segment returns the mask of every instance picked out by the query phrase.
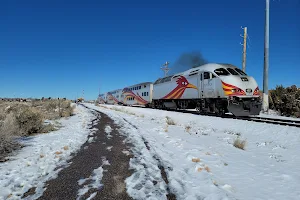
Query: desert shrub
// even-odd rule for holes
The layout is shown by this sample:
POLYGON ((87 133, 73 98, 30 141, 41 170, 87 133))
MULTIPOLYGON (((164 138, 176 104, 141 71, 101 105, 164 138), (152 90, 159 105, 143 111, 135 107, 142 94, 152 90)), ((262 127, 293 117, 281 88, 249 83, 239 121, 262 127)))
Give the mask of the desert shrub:
POLYGON ((236 139, 235 140, 233 146, 240 149, 245 150, 246 141, 244 140, 242 140, 238 138, 236 139))
POLYGON ((47 125, 43 125, 39 132, 42 133, 49 133, 49 132, 57 130, 53 124, 45 124, 47 125))
POLYGON ((300 91, 294 84, 290 87, 286 87, 286 88, 281 85, 278 85, 274 90, 270 90, 269 93, 269 105, 270 109, 272 109, 278 111, 281 115, 288 116, 300 117, 300 91))
POLYGON ((56 101, 47 101, 49 102, 45 102, 45 106, 47 111, 54 111, 58 106, 56 101))
POLYGON ((62 103, 61 101, 60 108, 60 116, 63 117, 68 117, 73 115, 75 106, 71 106, 71 101, 63 101, 62 103))
POLYGON ((20 130, 21 135, 31 135, 31 134, 39 132, 42 129, 43 125, 44 118, 41 112, 33 108, 22 108, 16 115, 16 121, 19 127, 19 132, 20 130))
POLYGON ((13 113, 9 113, 11 114, 8 114, 3 122, 0 127, 0 160, 3 160, 6 155, 14 150, 19 148, 20 145, 14 140, 16 136, 19 132, 18 125, 16 121, 15 117, 13 113))

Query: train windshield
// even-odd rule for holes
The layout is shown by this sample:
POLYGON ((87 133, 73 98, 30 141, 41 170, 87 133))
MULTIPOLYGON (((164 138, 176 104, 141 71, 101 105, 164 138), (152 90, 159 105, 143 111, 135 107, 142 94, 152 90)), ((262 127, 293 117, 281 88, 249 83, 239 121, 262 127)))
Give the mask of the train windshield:
POLYGON ((247 74, 238 68, 235 68, 235 69, 240 75, 247 76, 247 74))
POLYGON ((241 75, 233 69, 231 68, 227 68, 228 71, 233 75, 241 75))
POLYGON ((227 69, 222 68, 219 68, 213 71, 219 76, 227 76, 231 74, 226 70, 227 69))

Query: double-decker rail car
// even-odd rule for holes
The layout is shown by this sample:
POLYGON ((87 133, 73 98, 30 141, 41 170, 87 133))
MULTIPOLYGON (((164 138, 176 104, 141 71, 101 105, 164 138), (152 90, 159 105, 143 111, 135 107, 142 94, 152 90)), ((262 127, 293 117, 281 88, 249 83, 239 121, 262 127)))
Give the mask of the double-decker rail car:
POLYGON ((148 107, 150 104, 152 100, 152 96, 153 86, 152 82, 143 82, 145 83, 141 83, 126 87, 122 90, 122 100, 124 105, 135 106, 139 106, 148 107))
POLYGON ((249 76, 237 67, 230 64, 222 64, 210 63, 170 76, 158 79, 153 86, 153 93, 152 108, 178 108, 182 109, 191 108, 195 108, 201 112, 208 112, 215 113, 222 115, 227 112, 230 112, 236 116, 258 115, 261 109, 261 104, 258 85, 253 77, 249 76))
POLYGON ((108 104, 122 104, 123 102, 121 101, 121 97, 122 89, 118 89, 110 92, 107 92, 106 99, 107 99, 106 102, 108 104))
POLYGON ((107 97, 107 93, 103 93, 105 94, 99 94, 98 98, 98 102, 101 104, 105 104, 107 102, 106 97, 107 97))

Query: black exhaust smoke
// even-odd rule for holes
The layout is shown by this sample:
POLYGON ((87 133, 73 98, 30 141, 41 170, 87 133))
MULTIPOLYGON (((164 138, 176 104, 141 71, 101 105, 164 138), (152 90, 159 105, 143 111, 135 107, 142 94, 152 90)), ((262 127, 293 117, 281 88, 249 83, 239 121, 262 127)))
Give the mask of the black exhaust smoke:
POLYGON ((177 73, 193 68, 198 67, 200 66, 208 63, 209 62, 205 59, 204 58, 200 52, 192 52, 188 53, 183 53, 174 64, 170 66, 171 70, 170 69, 171 73, 169 74, 173 74, 177 73))

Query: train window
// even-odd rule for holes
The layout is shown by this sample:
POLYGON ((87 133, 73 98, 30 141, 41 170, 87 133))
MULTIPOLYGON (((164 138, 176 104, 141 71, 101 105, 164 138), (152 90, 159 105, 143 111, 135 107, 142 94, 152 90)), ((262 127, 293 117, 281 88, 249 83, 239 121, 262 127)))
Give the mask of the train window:
POLYGON ((238 68, 235 68, 235 69, 238 73, 242 75, 247 76, 247 74, 238 68))
POLYGON ((141 86, 139 86, 139 89, 141 89, 141 86))
POLYGON ((239 73, 237 73, 234 69, 230 68, 227 68, 228 71, 233 75, 239 75, 239 73))
POLYGON ((180 77, 182 74, 178 74, 180 75, 173 76, 173 79, 180 77))
POLYGON ((194 70, 190 72, 189 76, 197 75, 199 70, 194 70))
POLYGON ((219 68, 213 71, 219 76, 227 76, 231 74, 226 70, 227 69, 222 68, 219 68))
POLYGON ((204 79, 210 79, 210 73, 208 72, 204 72, 204 79))
POLYGON ((144 85, 144 88, 146 88, 146 85, 144 85))
POLYGON ((148 91, 147 94, 146 96, 148 96, 148 91))
POLYGON ((162 79, 161 78, 156 81, 155 82, 154 84, 156 84, 160 83, 162 79))

